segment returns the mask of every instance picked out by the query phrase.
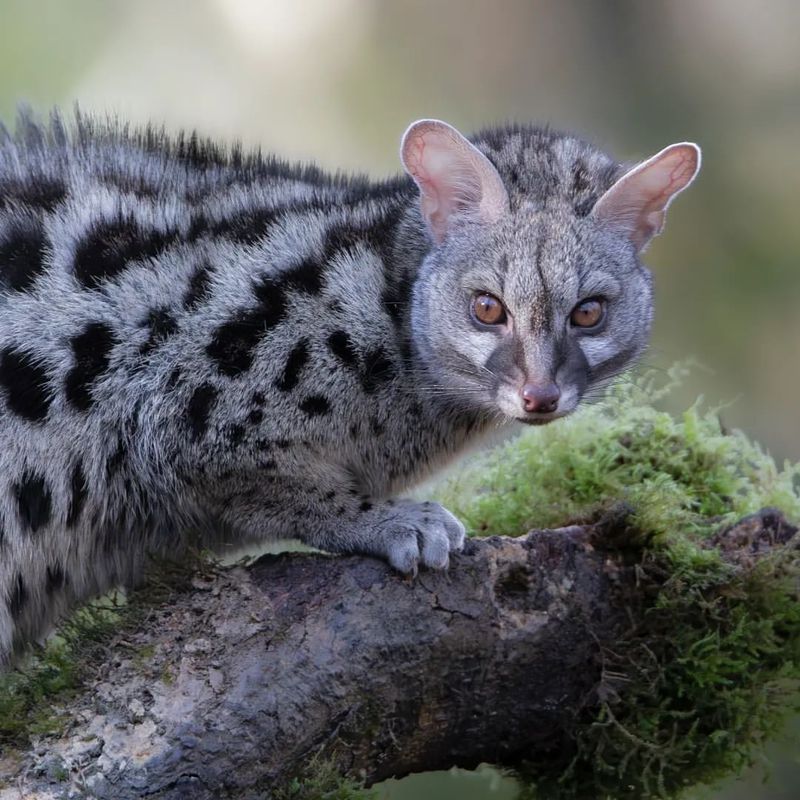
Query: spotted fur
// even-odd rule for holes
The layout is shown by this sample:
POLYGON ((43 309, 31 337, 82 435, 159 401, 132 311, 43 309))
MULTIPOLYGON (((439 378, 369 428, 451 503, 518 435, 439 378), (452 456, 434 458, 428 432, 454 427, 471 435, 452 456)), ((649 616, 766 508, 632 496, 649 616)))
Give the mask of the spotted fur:
POLYGON ((22 117, 14 134, 0 132, 0 663, 77 603, 117 585, 139 581, 149 554, 175 553, 192 541, 213 546, 233 531, 241 541, 292 536, 329 551, 379 554, 403 571, 442 566, 463 540, 463 525, 437 504, 392 499, 503 418, 493 400, 500 379, 533 347, 585 388, 610 371, 554 332, 563 313, 564 274, 573 285, 611 272, 610 282, 631 284, 633 300, 623 314, 640 318, 605 355, 616 372, 641 350, 650 323, 650 292, 646 272, 617 236, 603 243, 586 218, 597 199, 621 173, 621 166, 576 138, 533 127, 508 127, 479 134, 473 142, 495 167, 509 194, 509 217, 490 231, 453 233, 441 246, 433 242, 421 214, 417 189, 407 176, 375 183, 220 147, 192 136, 171 138, 151 128, 139 132, 80 116, 67 127, 56 114, 47 126, 22 117), (468 353, 457 341, 476 336, 465 299, 473 289, 502 290, 502 282, 541 322, 524 347, 490 339, 468 353))

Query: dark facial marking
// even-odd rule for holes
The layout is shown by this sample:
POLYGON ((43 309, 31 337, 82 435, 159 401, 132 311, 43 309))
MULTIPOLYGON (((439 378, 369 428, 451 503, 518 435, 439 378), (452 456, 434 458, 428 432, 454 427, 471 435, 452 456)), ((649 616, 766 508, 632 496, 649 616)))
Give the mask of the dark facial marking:
POLYGON ((0 354, 0 385, 5 390, 6 402, 13 412, 32 422, 41 422, 46 416, 52 399, 48 389, 46 372, 36 361, 32 354, 15 350, 7 347, 0 354))
POLYGON ((194 441, 200 439, 207 431, 209 418, 219 395, 219 391, 209 383, 203 383, 195 389, 188 403, 187 410, 187 418, 194 441))
POLYGON ((177 237, 177 231, 142 230, 133 217, 120 215, 115 219, 96 223, 77 247, 74 262, 74 269, 76 277, 85 288, 96 288, 105 281, 113 279, 126 269, 129 263, 136 261, 142 261, 159 256, 177 237))
POLYGON ((383 348, 379 347, 365 354, 361 381, 363 390, 368 394, 372 393, 383 383, 391 381, 396 376, 396 366, 389 358, 386 352, 383 348))
POLYGON ((65 382, 65 392, 67 400, 76 410, 84 412, 90 409, 94 401, 92 390, 93 385, 108 369, 111 351, 117 340, 108 324, 100 322, 93 322, 88 324, 82 333, 74 337, 71 342, 75 363, 72 369, 67 374, 65 382))
POLYGON ((144 322, 150 329, 150 333, 147 340, 140 349, 141 355, 147 355, 161 343, 178 330, 178 326, 176 321, 169 309, 163 307, 158 309, 154 309, 150 311, 147 318, 144 322))
POLYGON ((68 527, 73 527, 78 520, 84 507, 87 494, 87 483, 82 464, 80 460, 74 466, 71 480, 70 491, 70 502, 66 522, 68 527))
POLYGON ((589 364, 582 350, 576 341, 565 338, 557 341, 555 356, 557 367, 556 372, 560 385, 572 385, 576 387, 578 394, 582 395, 590 379, 590 369, 589 364))
POLYGON ((277 379, 275 384, 278 389, 285 392, 290 391, 295 388, 299 381, 301 371, 308 362, 309 358, 308 345, 307 340, 301 339, 294 347, 289 354, 281 376, 277 379))
POLYGON ((328 414, 331 410, 330 402, 327 398, 321 395, 310 395, 299 404, 299 408, 305 413, 310 416, 319 416, 328 414))
POLYGON ((203 303, 208 297, 210 293, 211 283, 211 274, 209 266, 203 265, 198 268, 192 276, 190 280, 185 294, 183 298, 183 304, 186 309, 194 309, 203 303))
POLYGON ((43 271, 45 264, 44 255, 46 240, 41 223, 30 221, 26 223, 18 223, 0 239, 0 286, 8 290, 19 291, 28 290, 43 271))
POLYGON ((18 617, 26 605, 28 600, 28 593, 27 588, 21 574, 17 573, 8 601, 8 607, 12 617, 18 617))
POLYGON ((515 366, 525 369, 523 348, 522 343, 516 336, 503 336, 487 359, 484 365, 497 379, 495 386, 499 383, 500 377, 513 375, 515 366))
POLYGON ((24 473, 20 481, 14 485, 15 494, 17 499, 18 511, 22 524, 34 533, 49 522, 51 514, 52 500, 50 492, 43 477, 29 470, 24 473))

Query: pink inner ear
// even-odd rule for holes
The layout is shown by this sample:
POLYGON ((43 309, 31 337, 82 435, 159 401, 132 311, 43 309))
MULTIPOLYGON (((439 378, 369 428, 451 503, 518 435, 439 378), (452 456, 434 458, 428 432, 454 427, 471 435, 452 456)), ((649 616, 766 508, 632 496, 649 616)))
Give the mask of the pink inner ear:
POLYGON ((492 164, 452 127, 435 120, 423 120, 412 125, 405 135, 401 150, 401 158, 407 171, 415 180, 421 192, 420 204, 422 212, 435 238, 440 241, 444 238, 450 217, 457 212, 471 213, 487 222, 495 222, 508 207, 507 194, 500 178, 492 164))
POLYGON ((674 197, 691 183, 699 168, 700 152, 696 145, 683 143, 670 146, 625 174, 597 202, 593 214, 597 219, 606 220, 626 231, 629 237, 638 249, 643 249, 652 237, 660 233, 663 228, 667 208, 674 197))

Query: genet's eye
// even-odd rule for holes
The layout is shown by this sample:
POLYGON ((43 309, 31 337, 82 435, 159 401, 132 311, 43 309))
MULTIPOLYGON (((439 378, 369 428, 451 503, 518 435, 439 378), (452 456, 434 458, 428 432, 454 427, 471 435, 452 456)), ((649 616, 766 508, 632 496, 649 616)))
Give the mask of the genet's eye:
POLYGON ((481 293, 474 296, 471 307, 473 317, 479 322, 486 325, 498 325, 504 323, 507 317, 505 309, 501 301, 491 294, 485 293, 481 293))
POLYGON ((605 315, 605 301, 600 298, 589 298, 582 301, 575 306, 570 315, 570 321, 573 326, 586 329, 596 327, 603 319, 605 315))

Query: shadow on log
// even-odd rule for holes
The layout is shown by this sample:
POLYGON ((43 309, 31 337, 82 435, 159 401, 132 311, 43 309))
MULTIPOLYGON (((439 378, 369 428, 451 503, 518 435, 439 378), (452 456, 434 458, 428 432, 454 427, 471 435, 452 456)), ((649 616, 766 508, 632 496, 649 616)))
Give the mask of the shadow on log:
MULTIPOLYGON (((533 531, 524 537, 473 539, 445 573, 422 572, 414 581, 401 578, 381 562, 367 558, 286 553, 263 557, 250 566, 224 569, 194 581, 194 588, 151 614, 145 627, 116 639, 96 677, 67 707, 72 722, 65 732, 1 763, 13 774, 0 792, 2 800, 87 797, 127 800, 131 798, 265 798, 315 760, 333 763, 342 772, 373 782, 418 771, 491 763, 515 766, 524 758, 545 758, 566 741, 580 711, 596 706, 603 679, 603 652, 631 622, 631 599, 636 593, 635 570, 612 544, 625 535, 623 514, 592 526, 533 531)), ((788 542, 796 531, 777 512, 765 510, 718 536, 715 544, 739 569, 748 569, 765 554, 788 542)))

